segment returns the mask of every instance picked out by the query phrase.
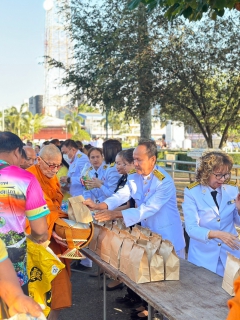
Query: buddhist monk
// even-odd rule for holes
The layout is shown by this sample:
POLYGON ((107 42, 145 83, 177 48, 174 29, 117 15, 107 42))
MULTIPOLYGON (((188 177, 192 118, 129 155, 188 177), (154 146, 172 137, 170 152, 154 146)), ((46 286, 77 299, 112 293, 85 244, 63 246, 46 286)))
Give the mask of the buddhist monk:
POLYGON ((227 320, 239 320, 240 318, 240 277, 238 277, 234 284, 235 297, 234 297, 228 301, 228 306, 230 310, 228 315, 227 320))
MULTIPOLYGON (((55 145, 51 144, 41 148, 36 164, 26 170, 30 172, 37 178, 43 190, 44 196, 50 211, 50 213, 47 217, 48 229, 48 237, 51 242, 50 247, 54 252, 56 254, 62 254, 66 249, 61 242, 53 230, 55 221, 59 218, 68 217, 60 208, 63 197, 58 179, 56 175, 61 166, 62 158, 60 150, 55 145)), ((52 290, 51 311, 48 317, 48 320, 57 320, 61 309, 70 307, 72 303, 71 299, 72 295, 71 293, 70 270, 70 264, 68 259, 60 259, 66 266, 57 276, 52 283, 52 290)), ((27 226, 27 233, 30 227, 27 226)))

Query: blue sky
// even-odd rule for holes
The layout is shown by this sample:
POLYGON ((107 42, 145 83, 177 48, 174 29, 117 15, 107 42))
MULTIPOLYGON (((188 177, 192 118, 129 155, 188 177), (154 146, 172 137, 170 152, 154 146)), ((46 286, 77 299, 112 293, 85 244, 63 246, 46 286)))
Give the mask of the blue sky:
POLYGON ((43 0, 0 0, 0 37, 1 41, 0 46, 0 108, 15 105, 19 105, 23 103, 24 99, 28 99, 31 95, 43 94, 44 82, 44 70, 43 66, 38 64, 41 58, 44 54, 44 34, 45 12, 43 8, 43 0))

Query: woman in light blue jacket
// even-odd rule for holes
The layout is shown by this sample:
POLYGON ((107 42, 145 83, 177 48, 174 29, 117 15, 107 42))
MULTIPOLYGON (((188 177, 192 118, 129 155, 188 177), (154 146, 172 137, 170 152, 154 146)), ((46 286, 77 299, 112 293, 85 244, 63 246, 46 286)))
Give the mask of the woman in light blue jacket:
POLYGON ((230 181, 233 162, 232 158, 227 154, 221 151, 211 151, 206 153, 201 157, 199 167, 198 165, 196 176, 196 182, 192 183, 185 189, 184 194, 183 210, 185 221, 186 230, 190 238, 190 242, 188 254, 188 260, 196 265, 201 266, 213 272, 223 276, 228 252, 229 252, 240 259, 240 243, 238 238, 238 234, 235 228, 235 224, 240 226, 240 198, 237 187, 235 182, 230 181))

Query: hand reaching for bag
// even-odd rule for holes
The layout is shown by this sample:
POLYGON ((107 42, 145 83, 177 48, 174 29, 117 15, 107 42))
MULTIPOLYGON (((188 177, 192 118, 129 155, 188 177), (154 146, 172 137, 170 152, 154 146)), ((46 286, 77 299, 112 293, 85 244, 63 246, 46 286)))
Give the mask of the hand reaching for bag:
POLYGON ((211 230, 209 234, 209 239, 217 238, 221 240, 228 246, 232 249, 235 250, 239 250, 240 248, 240 242, 237 235, 232 234, 228 232, 221 231, 215 230, 211 230))

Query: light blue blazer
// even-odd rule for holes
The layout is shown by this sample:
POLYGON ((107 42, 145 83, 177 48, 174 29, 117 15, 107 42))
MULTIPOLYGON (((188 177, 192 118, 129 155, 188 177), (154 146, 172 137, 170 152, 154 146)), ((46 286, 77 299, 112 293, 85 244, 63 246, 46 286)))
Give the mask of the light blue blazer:
POLYGON ((225 184, 221 186, 222 199, 218 209, 213 199, 208 187, 199 184, 191 188, 191 185, 184 190, 184 201, 182 206, 185 220, 186 231, 190 237, 190 242, 188 254, 188 260, 196 265, 201 266, 211 271, 216 273, 219 257, 221 260, 225 268, 227 252, 229 252, 240 259, 240 250, 233 250, 219 239, 209 239, 207 238, 209 230, 218 230, 228 232, 237 235, 237 232, 233 224, 240 225, 240 217, 233 201, 236 197, 238 193, 238 189, 236 186, 225 184))
POLYGON ((128 175, 128 180, 124 187, 108 198, 104 202, 108 205, 108 209, 112 210, 126 202, 132 197, 136 203, 137 208, 130 208, 122 211, 123 218, 126 226, 130 226, 140 222, 143 227, 147 227, 152 231, 162 235, 162 238, 170 240, 173 244, 177 252, 185 247, 185 242, 183 234, 183 230, 179 212, 177 207, 176 194, 176 190, 172 179, 168 173, 160 167, 157 166, 153 169, 157 169, 163 176, 162 180, 152 174, 149 183, 149 188, 148 192, 144 191, 144 183, 142 175, 136 173, 128 175))

